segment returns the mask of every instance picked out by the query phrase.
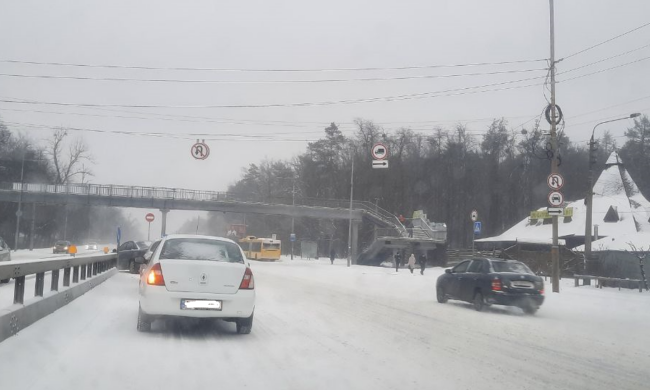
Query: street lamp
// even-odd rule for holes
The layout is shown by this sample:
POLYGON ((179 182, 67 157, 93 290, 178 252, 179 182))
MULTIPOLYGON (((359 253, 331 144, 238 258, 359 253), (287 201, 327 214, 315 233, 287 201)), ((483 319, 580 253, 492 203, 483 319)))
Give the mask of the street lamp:
POLYGON ((631 115, 598 123, 593 128, 589 144, 589 173, 588 180, 589 182, 586 200, 586 208, 585 235, 585 249, 584 254, 587 264, 591 256, 592 232, 592 222, 594 174, 595 156, 596 149, 595 146, 594 134, 597 127, 603 124, 637 117, 641 115, 640 113, 633 113, 631 115))

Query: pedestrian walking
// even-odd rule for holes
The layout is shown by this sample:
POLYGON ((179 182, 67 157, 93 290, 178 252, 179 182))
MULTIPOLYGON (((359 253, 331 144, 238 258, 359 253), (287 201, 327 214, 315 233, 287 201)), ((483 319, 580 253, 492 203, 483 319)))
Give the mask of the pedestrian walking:
POLYGON ((422 274, 423 276, 426 265, 426 263, 427 259, 425 254, 421 254, 419 258, 419 264, 421 268, 421 276, 422 274))
POLYGON ((409 258, 408 261, 408 267, 412 275, 415 267, 416 258, 415 260, 415 255, 412 253, 409 258))
POLYGON ((395 253, 394 258, 396 270, 397 273, 401 264, 401 255, 399 251, 395 253))
POLYGON ((333 265, 336 255, 336 253, 334 249, 332 248, 330 252, 330 256, 331 264, 333 265))

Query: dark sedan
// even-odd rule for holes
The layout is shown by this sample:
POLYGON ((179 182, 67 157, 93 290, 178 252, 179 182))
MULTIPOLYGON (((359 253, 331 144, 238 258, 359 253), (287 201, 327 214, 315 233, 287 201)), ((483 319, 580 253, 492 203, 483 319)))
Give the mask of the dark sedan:
POLYGON ((438 302, 445 303, 449 299, 455 299, 472 303, 477 311, 481 311, 485 307, 493 304, 519 307, 529 314, 534 314, 544 302, 544 286, 543 279, 535 274, 524 264, 518 261, 486 258, 477 258, 461 262, 451 269, 446 269, 444 274, 438 278, 436 288, 438 302))
POLYGON ((149 247, 150 243, 143 241, 127 241, 120 245, 118 249, 118 259, 117 268, 121 270, 128 270, 132 273, 138 273, 140 263, 135 260, 143 257, 149 247))
POLYGON ((55 242, 55 243, 53 247, 53 254, 62 253, 68 253, 70 245, 71 246, 72 245, 70 241, 67 241, 62 240, 55 242))

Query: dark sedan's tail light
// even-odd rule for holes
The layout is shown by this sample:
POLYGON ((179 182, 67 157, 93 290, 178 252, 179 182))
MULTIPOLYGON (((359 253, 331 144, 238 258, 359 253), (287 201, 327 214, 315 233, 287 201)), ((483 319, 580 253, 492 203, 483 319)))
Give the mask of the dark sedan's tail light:
POLYGON ((495 277, 492 281, 491 285, 492 291, 502 291, 502 282, 500 279, 495 277))

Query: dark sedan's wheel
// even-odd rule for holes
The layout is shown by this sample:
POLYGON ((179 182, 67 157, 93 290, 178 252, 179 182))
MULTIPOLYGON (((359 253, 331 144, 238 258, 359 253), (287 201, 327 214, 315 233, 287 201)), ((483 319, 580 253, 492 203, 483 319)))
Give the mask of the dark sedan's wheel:
POLYGON ((131 259, 129 263, 129 272, 132 274, 134 274, 138 273, 136 266, 135 260, 131 259))
POLYGON ((152 321, 150 317, 145 313, 144 313, 140 307, 139 308, 137 326, 137 330, 141 332, 149 332, 151 329, 151 325, 152 321))
POLYGON ((443 288, 441 287, 437 287, 437 301, 440 303, 446 303, 448 300, 448 298, 445 293, 443 288))
POLYGON ((253 321, 253 314, 251 314, 251 316, 247 318, 237 319, 236 324, 237 333, 242 334, 250 334, 252 329, 253 321))
POLYGON ((482 311, 485 305, 484 298, 481 292, 476 292, 474 297, 473 304, 475 310, 478 311, 482 311))
POLYGON ((539 306, 534 302, 529 302, 523 305, 519 307, 521 307, 521 308, 526 314, 533 315, 536 313, 539 308, 539 306))

